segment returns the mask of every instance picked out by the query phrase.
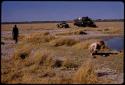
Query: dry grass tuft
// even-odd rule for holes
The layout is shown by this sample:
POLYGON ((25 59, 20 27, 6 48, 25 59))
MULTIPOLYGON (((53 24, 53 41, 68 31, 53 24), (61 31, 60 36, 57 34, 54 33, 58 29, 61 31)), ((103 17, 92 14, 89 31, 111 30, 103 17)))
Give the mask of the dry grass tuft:
POLYGON ((5 75, 2 75, 5 77, 2 77, 2 82, 11 83, 23 83, 27 82, 25 81, 26 79, 28 83, 32 83, 30 82, 35 83, 38 79, 40 84, 40 82, 46 83, 42 81, 41 80, 41 79, 37 77, 37 79, 34 79, 34 76, 33 75, 29 76, 28 74, 34 73, 34 74, 39 71, 44 71, 44 73, 42 73, 42 77, 51 77, 55 75, 51 68, 53 64, 54 66, 55 62, 56 61, 53 61, 52 57, 53 57, 51 53, 49 52, 51 51, 45 50, 40 50, 40 49, 33 53, 35 54, 31 55, 30 53, 27 55, 29 56, 24 59, 22 59, 19 57, 23 52, 21 51, 22 49, 26 51, 23 51, 27 53, 30 51, 26 49, 25 48, 29 47, 28 46, 21 49, 18 49, 18 52, 16 49, 15 55, 12 62, 14 62, 13 67, 11 63, 10 68, 11 66, 10 72, 9 69, 5 72, 5 70, 1 72, 5 75), (42 68, 42 67, 46 67, 47 68, 42 68), (49 70, 48 68, 49 66, 49 70), (33 81, 34 81, 34 82, 31 82, 33 81), (28 78, 29 77, 31 78, 28 78))
POLYGON ((23 44, 21 45, 15 49, 14 55, 14 59, 24 59, 29 56, 30 53, 32 49, 32 46, 28 44, 23 44))
POLYGON ((76 29, 74 30, 70 30, 66 32, 55 34, 58 35, 86 35, 87 33, 83 30, 85 29, 76 29))
POLYGON ((24 40, 30 43, 36 44, 40 43, 39 44, 43 42, 48 42, 54 39, 55 39, 55 37, 51 35, 47 32, 43 33, 37 33, 31 34, 27 36, 26 36, 24 40))
POLYGON ((72 32, 77 35, 82 35, 82 34, 86 35, 87 33, 82 30, 79 30, 72 32))
POLYGON ((50 35, 50 33, 48 32, 43 32, 43 35, 50 35))
POLYGON ((119 28, 106 28, 102 30, 103 33, 108 34, 113 34, 124 33, 122 32, 124 31, 119 28))
POLYGON ((88 60, 85 62, 84 63, 78 70, 75 74, 73 78, 73 83, 82 84, 93 84, 97 83, 97 77, 94 71, 94 69, 93 64, 91 60, 88 60))
POLYGON ((50 42, 51 45, 56 47, 64 45, 69 46, 71 46, 77 43, 79 41, 77 41, 73 39, 63 38, 59 38, 61 39, 56 39, 50 42))
POLYGON ((63 63, 63 66, 67 68, 75 68, 79 66, 70 58, 66 58, 63 63))
POLYGON ((48 65, 52 65, 52 63, 54 63, 53 59, 52 61, 53 54, 52 56, 51 52, 46 49, 45 50, 41 49, 43 50, 36 48, 38 47, 36 47, 31 43, 28 44, 24 41, 23 41, 17 45, 15 49, 14 56, 13 60, 15 61, 15 65, 17 66, 21 64, 23 66, 29 66, 34 64, 38 64, 39 65, 44 64, 48 66, 48 65))
POLYGON ((46 66, 50 66, 50 67, 54 64, 52 63, 56 63, 52 60, 54 59, 52 58, 53 56, 49 51, 45 50, 38 50, 34 52, 35 53, 31 55, 30 53, 29 57, 22 61, 20 59, 20 63, 21 62, 26 66, 30 66, 35 64, 35 65, 39 66, 43 65, 46 66))
POLYGON ((33 57, 33 61, 34 63, 43 64, 43 63, 46 59, 48 56, 48 55, 42 53, 42 50, 38 50, 34 53, 33 57))

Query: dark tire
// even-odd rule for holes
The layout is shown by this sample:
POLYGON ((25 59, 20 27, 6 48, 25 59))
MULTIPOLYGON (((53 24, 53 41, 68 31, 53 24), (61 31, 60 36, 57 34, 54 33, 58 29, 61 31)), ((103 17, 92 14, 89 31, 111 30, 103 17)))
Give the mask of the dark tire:
POLYGON ((69 28, 69 25, 67 24, 66 23, 65 28, 69 28))
POLYGON ((82 24, 82 27, 86 27, 86 24, 82 24))
POLYGON ((94 24, 90 25, 90 27, 92 27, 96 28, 97 26, 94 24))
POLYGON ((61 24, 57 24, 57 28, 63 28, 63 26, 61 24))
POLYGON ((59 24, 57 24, 57 28, 59 28, 59 24))

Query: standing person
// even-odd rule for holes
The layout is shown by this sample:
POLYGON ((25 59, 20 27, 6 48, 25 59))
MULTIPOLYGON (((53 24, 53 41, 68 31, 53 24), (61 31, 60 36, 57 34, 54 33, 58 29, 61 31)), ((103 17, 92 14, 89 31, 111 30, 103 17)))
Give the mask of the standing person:
POLYGON ((18 38, 19 32, 17 27, 16 24, 13 28, 12 34, 13 36, 13 41, 14 39, 16 44, 18 42, 18 38))
MULTIPOLYGON (((100 49, 105 47, 105 45, 104 41, 97 41, 99 42, 92 43, 89 48, 92 56, 97 53, 100 49)), ((94 56, 94 58, 95 58, 95 57, 94 56)))

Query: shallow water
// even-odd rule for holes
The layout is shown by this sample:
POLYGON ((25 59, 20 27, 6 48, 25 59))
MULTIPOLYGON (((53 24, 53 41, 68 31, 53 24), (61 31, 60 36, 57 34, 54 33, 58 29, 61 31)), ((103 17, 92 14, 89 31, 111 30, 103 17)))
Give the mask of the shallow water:
POLYGON ((120 50, 124 50, 124 37, 115 37, 108 39, 104 39, 104 40, 106 44, 110 49, 120 51, 120 50))

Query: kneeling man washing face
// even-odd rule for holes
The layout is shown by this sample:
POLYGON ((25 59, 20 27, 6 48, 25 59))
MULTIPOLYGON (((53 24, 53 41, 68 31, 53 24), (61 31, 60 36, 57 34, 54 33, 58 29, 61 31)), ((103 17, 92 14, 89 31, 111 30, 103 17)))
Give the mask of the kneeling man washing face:
POLYGON ((90 45, 89 49, 92 56, 97 53, 100 49, 105 47, 105 45, 104 41, 97 41, 99 42, 95 42, 90 45))

